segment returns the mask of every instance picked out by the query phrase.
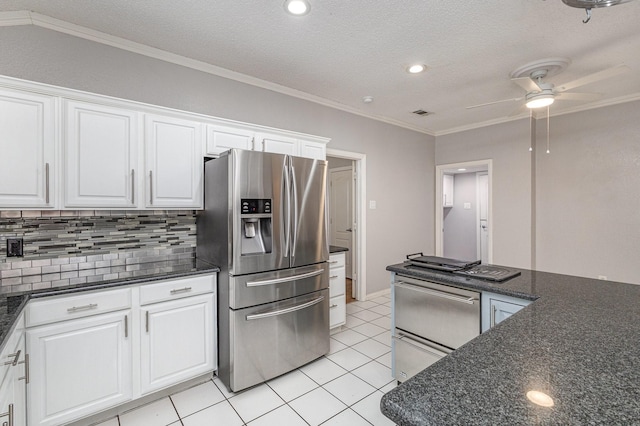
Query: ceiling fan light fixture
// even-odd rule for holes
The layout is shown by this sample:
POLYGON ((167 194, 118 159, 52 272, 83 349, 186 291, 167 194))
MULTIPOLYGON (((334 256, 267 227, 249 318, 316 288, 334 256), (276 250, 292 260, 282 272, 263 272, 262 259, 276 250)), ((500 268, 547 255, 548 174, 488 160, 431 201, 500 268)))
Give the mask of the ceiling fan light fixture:
POLYGON ((526 107, 532 109, 540 108, 542 107, 546 107, 554 103, 554 95, 545 93, 535 93, 537 94, 527 95, 526 107))
POLYGON ((297 16, 302 16, 308 14, 310 11, 311 7, 310 3, 306 0, 286 0, 284 3, 284 7, 287 12, 292 15, 297 16))
POLYGON ((632 0, 562 0, 564 4, 565 4, 571 7, 588 9, 593 8, 608 7, 613 6, 631 1, 632 0))

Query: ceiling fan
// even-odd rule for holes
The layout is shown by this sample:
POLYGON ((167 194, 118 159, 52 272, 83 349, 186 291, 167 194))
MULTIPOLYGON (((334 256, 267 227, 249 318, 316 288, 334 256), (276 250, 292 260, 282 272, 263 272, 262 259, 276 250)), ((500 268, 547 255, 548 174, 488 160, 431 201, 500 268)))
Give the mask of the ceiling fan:
POLYGON ((525 101, 509 116, 516 116, 527 110, 549 106, 556 100, 591 101, 596 100, 602 95, 597 93, 586 93, 570 92, 571 89, 602 80, 610 78, 630 70, 627 65, 620 65, 597 72, 558 86, 544 80, 561 72, 570 64, 569 58, 550 58, 527 64, 517 69, 510 74, 511 80, 525 90, 526 94, 520 97, 500 100, 466 107, 468 109, 482 107, 500 103, 525 101))

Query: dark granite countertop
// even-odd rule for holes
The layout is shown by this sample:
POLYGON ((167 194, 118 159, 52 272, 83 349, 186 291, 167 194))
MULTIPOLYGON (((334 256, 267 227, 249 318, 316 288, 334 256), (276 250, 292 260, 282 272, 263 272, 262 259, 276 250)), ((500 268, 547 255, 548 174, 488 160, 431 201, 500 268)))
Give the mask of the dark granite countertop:
MULTIPOLYGON (((36 290, 29 292, 0 294, 0 352, 4 347, 6 338, 11 331, 15 322, 29 299, 74 293, 91 290, 105 289, 114 287, 144 283, 161 280, 179 278, 188 276, 212 273, 220 271, 219 267, 195 258, 187 259, 182 258, 178 259, 143 263, 135 276, 126 278, 117 278, 51 288, 36 290)), ((100 274, 95 276, 109 276, 108 268, 101 268, 100 274)))
POLYGON ((330 244, 329 249, 330 254, 349 251, 349 249, 344 247, 331 245, 330 244))
POLYGON ((494 283, 398 264, 387 267, 389 271, 463 287, 528 299, 535 302, 416 375, 385 395, 381 402, 381 411, 399 425, 585 425, 640 424, 640 286, 550 273, 521 270, 521 275, 503 283, 494 283), (543 391, 554 399, 554 407, 547 408, 532 404, 525 395, 530 390, 543 391))

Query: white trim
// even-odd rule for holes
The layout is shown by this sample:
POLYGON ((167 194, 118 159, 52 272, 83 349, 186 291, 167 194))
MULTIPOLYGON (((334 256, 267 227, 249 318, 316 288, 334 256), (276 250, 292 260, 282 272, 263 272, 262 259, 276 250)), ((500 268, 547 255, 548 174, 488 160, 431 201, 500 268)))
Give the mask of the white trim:
POLYGON ((119 37, 37 13, 28 11, 19 11, 15 12, 0 12, 0 26, 10 26, 33 25, 81 38, 160 60, 194 69, 203 72, 287 95, 360 116, 433 136, 433 132, 408 123, 390 118, 365 113, 353 107, 271 82, 236 72, 201 61, 179 55, 119 37))
POLYGON ((355 299, 363 301, 367 299, 366 287, 367 283, 366 278, 366 272, 367 268, 366 261, 366 175, 366 154, 359 153, 328 148, 326 154, 328 156, 353 160, 357 178, 355 214, 357 227, 356 230, 356 258, 352 265, 355 269, 356 276, 355 283, 357 290, 355 299))
POLYGON ((492 264, 493 260, 493 194, 492 159, 481 160, 440 165, 436 165, 435 212, 435 256, 443 256, 443 176, 445 170, 464 168, 470 169, 476 167, 483 166, 487 166, 488 182, 488 221, 489 231, 488 254, 488 262, 492 264))

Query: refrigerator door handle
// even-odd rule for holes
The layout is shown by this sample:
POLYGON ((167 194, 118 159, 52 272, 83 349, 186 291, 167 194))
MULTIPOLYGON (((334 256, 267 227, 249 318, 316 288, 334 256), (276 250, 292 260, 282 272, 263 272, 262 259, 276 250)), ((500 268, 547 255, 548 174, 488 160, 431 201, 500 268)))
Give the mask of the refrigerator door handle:
POLYGON ((289 258, 290 244, 291 212, 291 197, 290 182, 288 174, 288 165, 286 162, 282 170, 282 174, 284 187, 284 193, 282 199, 282 212, 286 212, 286 218, 284 214, 280 215, 281 221, 281 225, 284 233, 280 232, 281 243, 284 234, 284 244, 281 245, 284 247, 283 254, 284 258, 289 258), (285 195, 286 197, 286 207, 285 204, 285 195), (285 223, 282 223, 283 219, 285 223))
POLYGON ((295 257, 297 242, 297 230, 299 218, 298 205, 298 192, 296 182, 296 178, 295 169, 292 163, 291 165, 291 180, 292 184, 293 204, 293 212, 294 216, 292 228, 292 240, 291 247, 292 245, 291 254, 292 258, 295 257))

